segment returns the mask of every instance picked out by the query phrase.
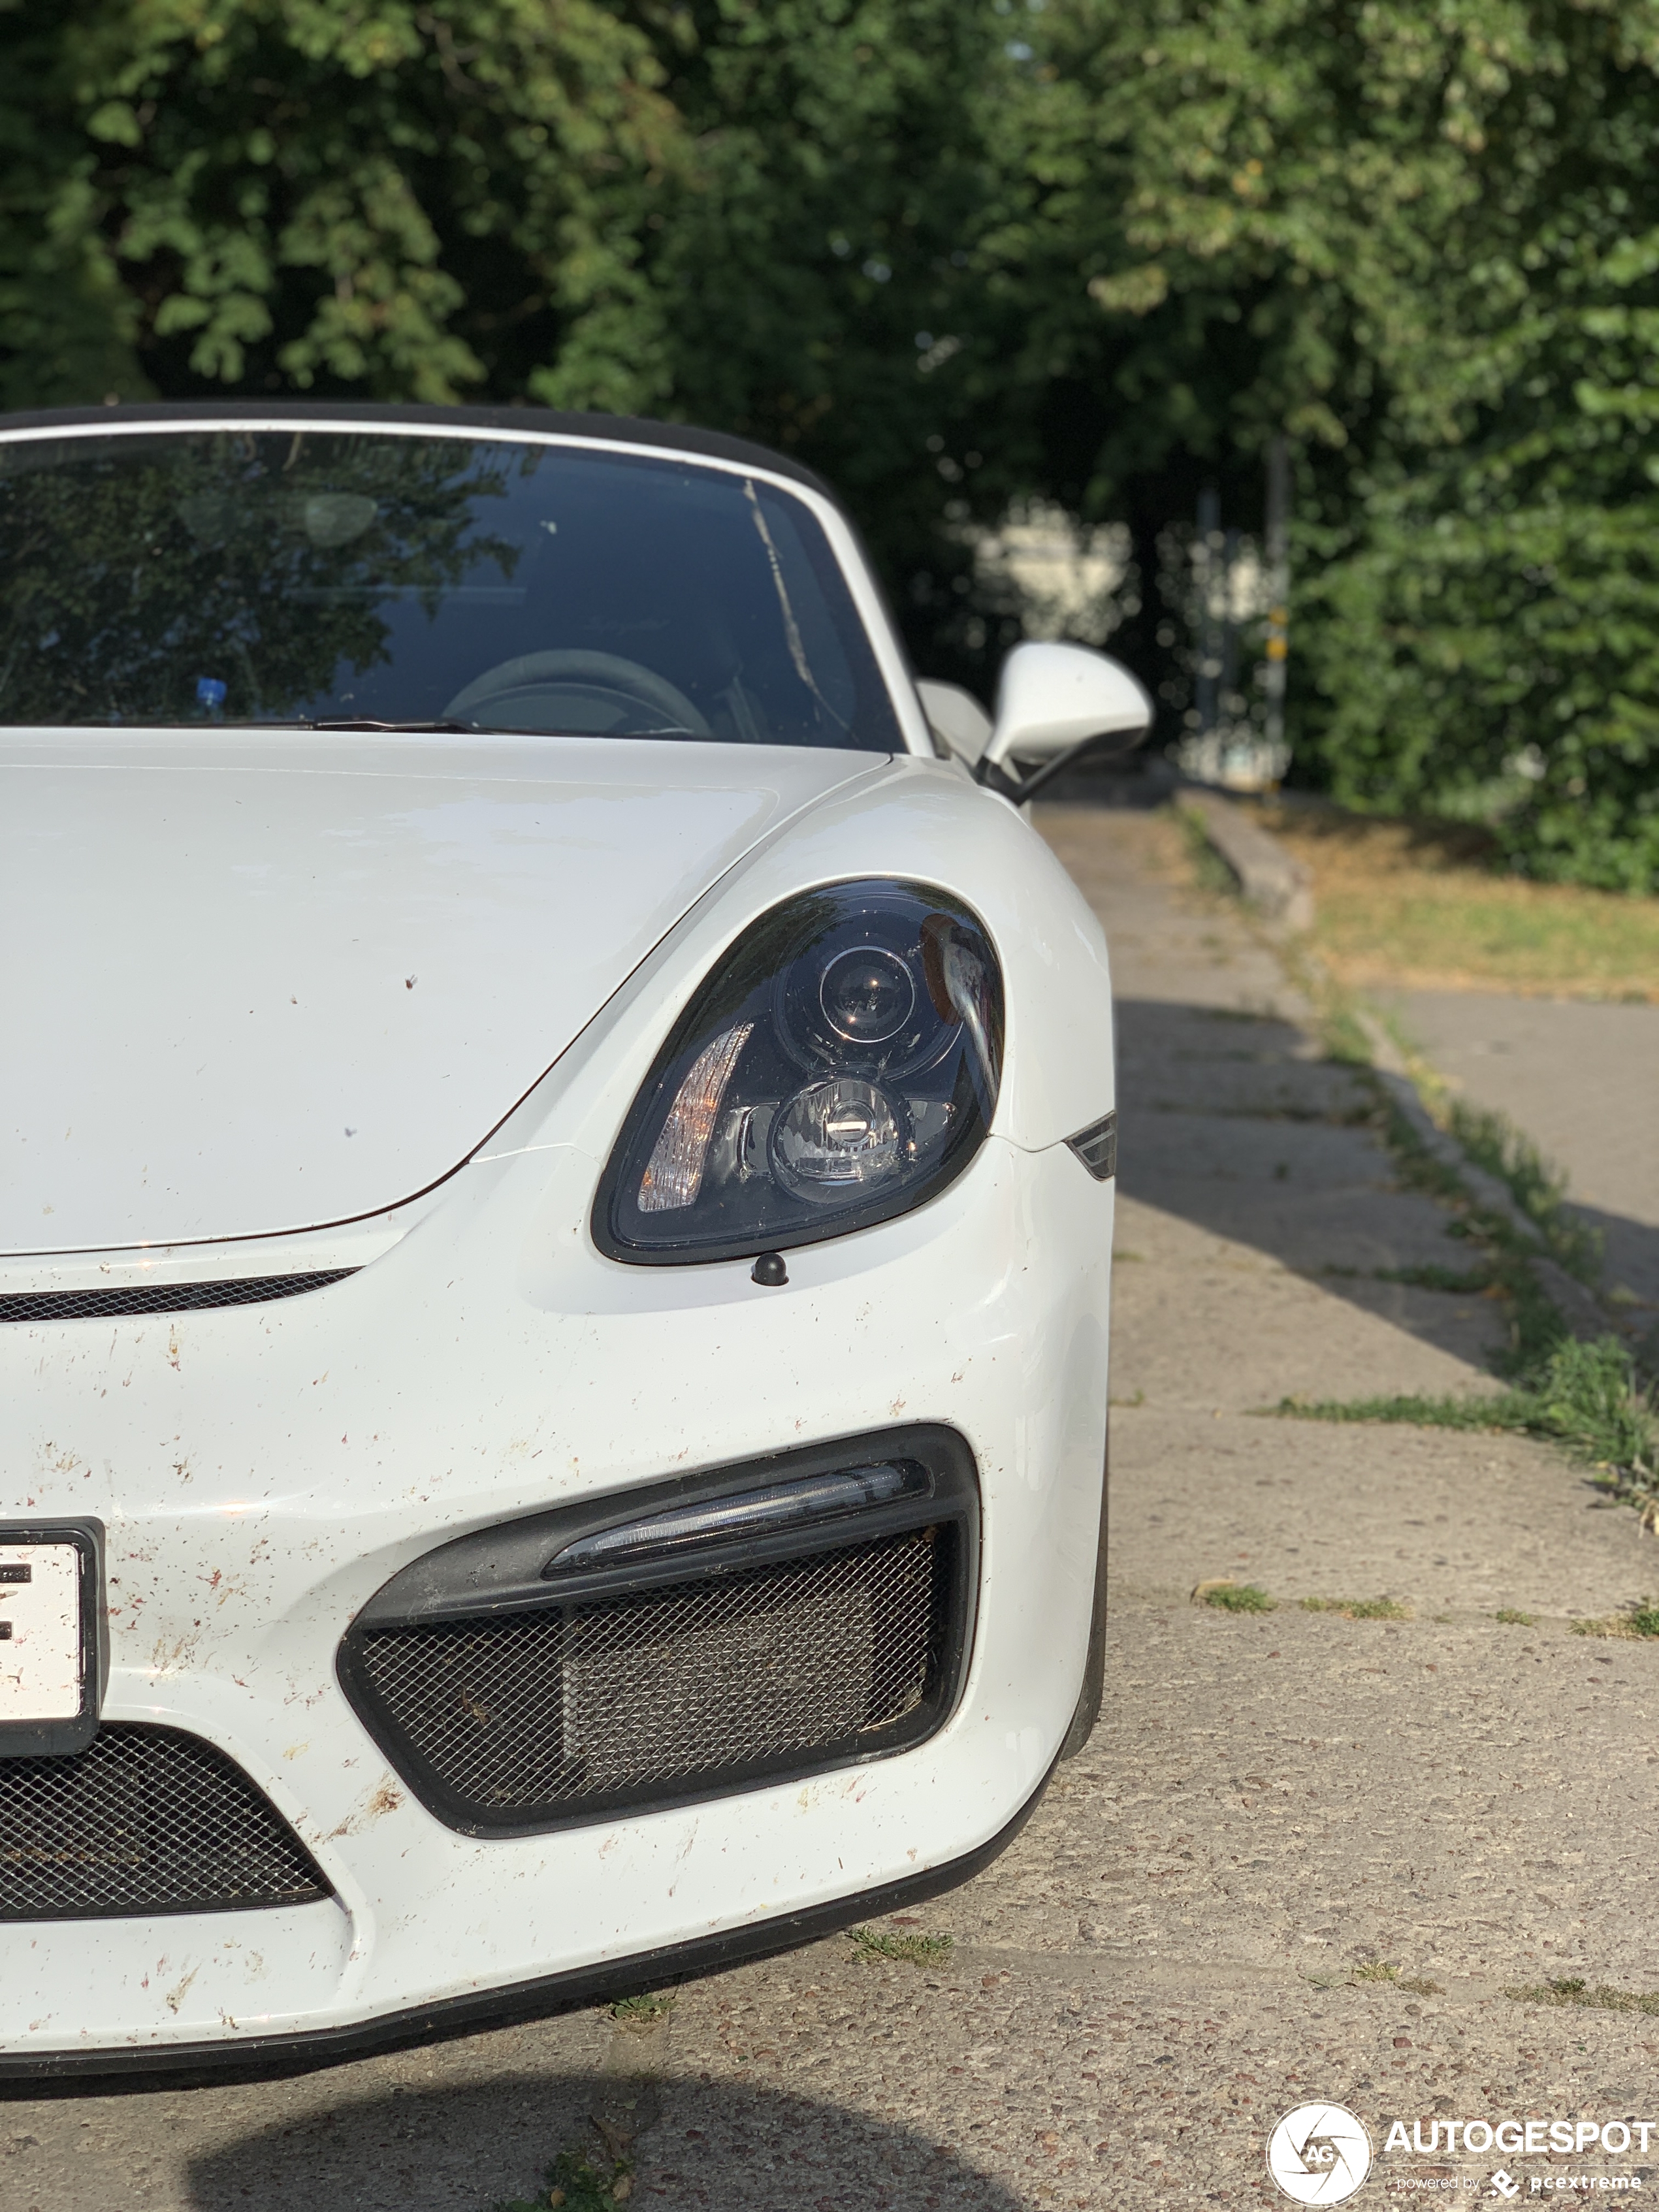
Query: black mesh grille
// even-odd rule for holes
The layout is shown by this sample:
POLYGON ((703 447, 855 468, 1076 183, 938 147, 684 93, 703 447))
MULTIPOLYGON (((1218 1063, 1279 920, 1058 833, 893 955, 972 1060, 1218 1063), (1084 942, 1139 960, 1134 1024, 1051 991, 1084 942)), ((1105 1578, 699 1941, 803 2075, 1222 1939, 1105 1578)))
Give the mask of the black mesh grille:
POLYGON ((155 1284, 74 1291, 0 1294, 0 1322, 52 1322, 218 1308, 293 1297, 339 1282, 358 1271, 353 1267, 302 1273, 221 1281, 155 1284))
POLYGON ((329 1895, 329 1886, 295 1835, 240 1769, 213 1745, 182 1732, 149 1726, 108 1724, 84 1751, 71 1756, 0 1759, 0 1920, 150 1915, 292 1905, 329 1895))
POLYGON ((350 1639, 346 1666, 392 1758, 436 1810, 471 1827, 526 1827, 625 1804, 664 1803, 785 1769, 801 1770, 917 1740, 938 1723, 957 1530, 945 1525, 740 1571, 557 1607, 503 1613, 487 1620, 368 1630, 350 1639))

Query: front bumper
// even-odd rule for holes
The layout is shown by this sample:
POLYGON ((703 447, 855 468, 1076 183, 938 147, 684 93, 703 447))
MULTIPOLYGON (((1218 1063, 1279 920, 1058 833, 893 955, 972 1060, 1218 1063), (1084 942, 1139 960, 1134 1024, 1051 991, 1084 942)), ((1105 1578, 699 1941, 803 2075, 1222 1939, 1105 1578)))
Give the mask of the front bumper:
POLYGON ((787 1288, 757 1288, 743 1262, 668 1270, 619 1267, 596 1255, 584 1229, 597 1164, 569 1146, 489 1159, 465 1170, 398 1244, 344 1282, 278 1304, 0 1330, 5 1432, 15 1516, 97 1514, 107 1526, 111 1668, 105 1717, 168 1723, 218 1743, 293 1824, 335 1889, 331 1900, 276 1911, 13 1924, 0 2009, 0 2050, 9 2071, 247 2054, 300 2040, 329 2051, 593 1991, 644 1973, 789 1941, 908 1886, 940 1887, 974 1868, 1033 1802, 1073 1717, 1088 1634, 1104 1432, 1112 1185, 1096 1183, 1063 1146, 1031 1154, 992 1139, 970 1171, 927 1207, 878 1230, 792 1254, 787 1288), (341 1692, 335 1655, 350 1619, 391 1575, 438 1543, 495 1521, 816 1440, 921 1420, 955 1428, 974 1452, 981 1493, 981 1581, 972 1659, 952 1717, 919 1748, 809 1779, 547 1834, 480 1838, 447 1828, 392 1772, 341 1692))

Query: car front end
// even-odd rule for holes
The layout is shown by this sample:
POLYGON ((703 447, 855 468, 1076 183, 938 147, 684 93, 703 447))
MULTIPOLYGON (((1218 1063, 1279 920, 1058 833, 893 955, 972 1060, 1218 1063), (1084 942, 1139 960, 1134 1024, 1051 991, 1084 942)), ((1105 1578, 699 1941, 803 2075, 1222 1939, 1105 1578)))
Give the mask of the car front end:
MULTIPOLYGON (((73 1712, 41 1723, 21 1672, 0 1705, 0 1912, 12 1925, 0 2069, 32 2074, 351 2051, 592 1995, 794 1939, 963 1878, 1018 1826, 1074 1723, 1095 1612, 1103 1513, 1113 1157, 1109 988, 1099 929, 1025 822, 915 742, 858 752, 520 730, 228 730, 208 725, 16 724, 0 733, 15 919, 12 991, 19 1134, 0 1297, 7 1492, 0 1530, 18 1620, 44 1622, 52 1559, 86 1577, 73 1712), (82 884, 49 947, 38 931, 55 884, 82 884)), ((544 655, 524 685, 599 679, 544 655)))

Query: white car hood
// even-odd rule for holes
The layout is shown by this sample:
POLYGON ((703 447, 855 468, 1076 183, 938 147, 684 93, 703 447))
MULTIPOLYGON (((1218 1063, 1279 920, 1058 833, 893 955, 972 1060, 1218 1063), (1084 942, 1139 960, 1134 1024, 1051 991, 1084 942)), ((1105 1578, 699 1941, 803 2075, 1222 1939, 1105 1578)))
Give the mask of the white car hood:
POLYGON ((8 1162, 0 1198, 0 1251, 47 1253, 234 1238, 319 1226, 380 1211, 426 1188, 468 1156, 703 891, 776 825, 829 792, 885 765, 884 757, 806 750, 604 740, 57 730, 0 736, 1 1117, 8 1162))

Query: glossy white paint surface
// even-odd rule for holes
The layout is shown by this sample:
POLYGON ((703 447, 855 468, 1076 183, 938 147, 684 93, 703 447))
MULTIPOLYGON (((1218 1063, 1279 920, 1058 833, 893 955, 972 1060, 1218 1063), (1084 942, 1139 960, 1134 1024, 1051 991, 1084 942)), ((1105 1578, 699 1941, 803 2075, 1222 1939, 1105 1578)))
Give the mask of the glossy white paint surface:
POLYGON ((885 757, 798 749, 526 738, 453 738, 222 731, 118 732, 0 732, 0 1129, 9 1159, 0 1206, 0 1251, 47 1252, 264 1236, 374 1212, 420 1192, 468 1156, 708 884, 805 803, 883 767, 885 757))
POLYGON ((1012 649, 1000 672, 994 730, 984 750, 987 757, 996 763, 1017 757, 1038 762, 1086 738, 1116 732, 1141 732, 1151 727, 1154 712, 1152 701, 1137 679, 1116 660, 1090 648, 1060 642, 1027 641, 1012 649))

